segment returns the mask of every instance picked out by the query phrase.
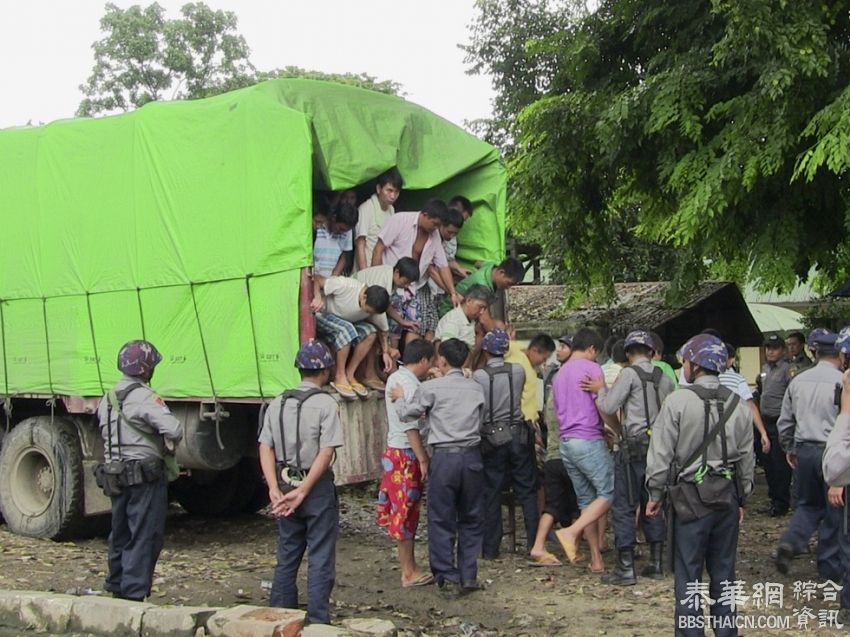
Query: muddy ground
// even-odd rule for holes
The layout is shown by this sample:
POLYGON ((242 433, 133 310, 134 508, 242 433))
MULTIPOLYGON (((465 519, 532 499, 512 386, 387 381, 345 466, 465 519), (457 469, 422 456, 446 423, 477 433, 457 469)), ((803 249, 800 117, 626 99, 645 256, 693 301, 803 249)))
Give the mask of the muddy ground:
MULTIPOLYGON (((619 588, 604 585, 582 565, 543 569, 530 567, 522 554, 506 554, 498 561, 480 563, 480 577, 489 588, 449 603, 439 598, 434 587, 401 590, 392 543, 374 524, 373 509, 374 486, 341 489, 342 525, 338 550, 338 576, 333 598, 335 620, 356 616, 381 616, 392 620, 410 636, 580 635, 653 636, 672 634, 672 578, 657 582, 641 579, 635 587, 619 588)), ((188 516, 175 505, 170 515, 165 548, 157 566, 153 603, 228 605, 240 603, 266 604, 274 561, 276 526, 271 518, 262 514, 226 520, 211 520, 188 516)), ((105 538, 62 543, 19 537, 0 525, 0 588, 48 590, 62 593, 101 589, 105 565, 105 538)), ((818 580, 812 556, 797 558, 788 578, 775 573, 771 555, 788 518, 773 519, 750 512, 744 525, 739 550, 738 575, 750 593, 755 582, 784 583, 784 608, 769 610, 768 614, 790 617, 790 630, 745 630, 746 635, 801 635, 798 620, 803 605, 813 610, 807 631, 819 635, 842 634, 819 625, 818 612, 838 608, 837 602, 824 603, 820 594, 811 603, 793 599, 793 583, 797 580, 818 580)), ((750 511, 764 505, 764 485, 759 483, 750 511)), ((417 553, 427 564, 426 545, 420 541, 417 553)), ((754 616, 764 613, 747 605, 742 613, 754 616)), ((606 568, 612 566, 613 553, 607 553, 606 568)))

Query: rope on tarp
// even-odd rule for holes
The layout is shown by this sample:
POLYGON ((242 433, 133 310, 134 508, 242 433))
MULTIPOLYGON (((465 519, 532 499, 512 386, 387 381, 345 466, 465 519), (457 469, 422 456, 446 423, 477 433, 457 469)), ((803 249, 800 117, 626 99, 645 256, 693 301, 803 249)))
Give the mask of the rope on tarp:
POLYGON ((103 381, 100 363, 100 359, 97 347, 93 319, 93 315, 90 298, 90 293, 86 292, 86 302, 93 349, 95 359, 96 367, 101 394, 105 394, 105 387, 103 381))
POLYGON ((195 291, 196 284, 192 281, 190 288, 195 316, 203 354, 211 391, 214 401, 214 406, 216 439, 220 449, 225 449, 220 431, 220 419, 218 397, 215 388, 208 354, 199 313, 195 291))
POLYGON ((259 412, 258 426, 257 431, 261 430, 266 408, 267 406, 261 378, 261 370, 257 340, 256 328, 252 302, 251 287, 250 283, 253 275, 249 274, 245 276, 246 292, 248 304, 255 363, 258 385, 258 389, 261 402, 261 406, 259 412))
POLYGON ((4 308, 6 301, 0 298, 0 341, 2 341, 3 357, 4 387, 4 406, 6 434, 11 430, 11 418, 12 406, 9 389, 7 351, 6 343, 5 316, 4 308))
POLYGON ((50 344, 46 309, 47 297, 42 297, 43 320, 47 361, 48 383, 51 396, 47 403, 51 408, 51 424, 53 421, 56 396, 54 389, 52 375, 50 349, 50 344))
POLYGON ((137 287, 136 289, 137 297, 137 301, 139 312, 140 320, 142 335, 142 340, 147 340, 146 336, 146 332, 141 297, 141 288, 137 287))

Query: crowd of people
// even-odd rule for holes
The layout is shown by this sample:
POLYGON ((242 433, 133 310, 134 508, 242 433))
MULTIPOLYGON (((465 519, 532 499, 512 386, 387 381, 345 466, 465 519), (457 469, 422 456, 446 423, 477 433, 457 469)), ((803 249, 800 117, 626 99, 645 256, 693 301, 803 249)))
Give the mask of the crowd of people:
MULTIPOLYGON (((679 374, 664 360, 664 343, 658 334, 639 329, 606 341, 589 326, 557 339, 538 333, 524 347, 491 309, 496 293, 521 281, 523 268, 515 259, 478 264, 472 273, 457 265, 456 234, 473 212, 468 199, 430 200, 418 212, 395 212, 393 206, 404 184, 394 169, 378 178, 375 194, 358 207, 351 192, 340 193, 315 215, 314 309, 318 336, 302 344, 294 361, 303 382, 270 402, 259 435, 259 459, 280 533, 270 603, 285 607, 298 606, 297 572, 308 552, 308 622, 330 623, 329 599, 334 583, 339 511, 332 471, 334 452, 343 442, 338 403, 325 389, 329 385, 343 400, 357 400, 371 389, 384 392, 388 431, 375 520, 397 544, 402 588, 434 585, 447 600, 479 590, 478 560, 498 559, 503 538, 502 497, 509 490, 522 511, 528 560, 535 567, 557 567, 579 561, 583 544, 588 552, 587 568, 609 586, 633 586, 642 577, 660 579, 673 567, 677 635, 703 635, 702 608, 687 603, 689 586, 709 572, 708 594, 719 601, 722 586, 735 581, 737 540, 757 461, 764 467, 770 499, 769 515, 783 516, 791 509, 791 478, 796 475, 795 510, 777 547, 775 568, 785 574, 818 532, 818 575, 833 582, 850 583, 850 547, 844 486, 850 482, 850 375, 850 328, 837 334, 820 328, 809 336, 769 337, 764 348, 766 362, 753 391, 736 369, 736 350, 711 328, 692 337, 678 350, 679 374), (423 498, 427 501, 428 569, 417 561, 415 547, 423 498), (643 569, 637 570, 634 551, 641 535, 649 551, 643 569), (605 567, 608 518, 613 523, 614 563, 605 567)), ((134 528, 142 508, 161 511, 166 472, 140 472, 138 484, 121 485, 114 497, 108 590, 135 600, 148 595, 165 514, 148 515, 146 536, 134 528), (157 550, 137 566, 138 537, 157 550)), ((180 426, 148 385, 160 355, 150 343, 132 342, 123 348, 118 363, 125 375, 114 396, 101 403, 100 418, 109 460, 123 425, 135 438, 140 461, 166 456, 162 443, 149 440, 151 432, 179 441, 180 426)), ((715 603, 709 607, 716 635, 737 635, 734 605, 715 603)), ((844 588, 840 607, 850 610, 850 590, 844 588)))

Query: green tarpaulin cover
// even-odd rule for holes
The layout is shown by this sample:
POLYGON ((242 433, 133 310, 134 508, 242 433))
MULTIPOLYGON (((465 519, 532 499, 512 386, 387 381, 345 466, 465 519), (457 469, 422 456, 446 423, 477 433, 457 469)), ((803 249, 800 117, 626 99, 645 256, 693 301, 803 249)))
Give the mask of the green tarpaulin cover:
POLYGON ((403 99, 347 86, 308 80, 275 80, 205 100, 149 104, 129 114, 97 119, 60 121, 42 127, 0 130, 0 219, 5 240, 0 262, 0 392, 97 396, 118 377, 115 361, 118 348, 129 339, 146 337, 165 355, 152 384, 166 397, 253 397, 274 395, 298 381, 292 363, 298 344, 298 299, 300 268, 311 264, 312 188, 337 190, 363 184, 394 165, 404 175, 407 200, 413 204, 427 197, 462 194, 472 199, 477 212, 460 236, 460 256, 468 261, 496 259, 504 254, 505 175, 497 150, 454 125, 403 99))

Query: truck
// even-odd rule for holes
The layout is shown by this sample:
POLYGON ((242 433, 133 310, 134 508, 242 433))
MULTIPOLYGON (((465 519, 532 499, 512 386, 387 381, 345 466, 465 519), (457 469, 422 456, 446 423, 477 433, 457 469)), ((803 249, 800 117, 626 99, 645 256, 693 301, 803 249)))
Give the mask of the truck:
MULTIPOLYGON (((92 469, 103 460, 103 446, 95 414, 100 398, 120 378, 115 359, 122 344, 137 337, 152 341, 164 355, 151 384, 184 425, 185 435, 176 452, 182 472, 170 494, 190 513, 218 516, 260 510, 268 501, 256 458, 256 433, 268 400, 299 382, 293 363, 298 344, 315 333, 310 311, 313 200, 317 192, 357 188, 366 197, 378 174, 397 166, 406 182, 397 210, 414 210, 429 198, 461 194, 472 200, 476 212, 459 236, 459 258, 469 263, 498 259, 505 254, 505 170, 498 150, 455 125, 402 98, 345 85, 305 79, 277 79, 202 100, 150 103, 130 113, 93 119, 72 119, 0 131, 0 220, 6 248, 0 254, 0 514, 14 533, 57 539, 93 533, 108 517, 110 502, 96 486, 92 469)), ((352 483, 377 477, 386 428, 382 396, 375 394, 359 402, 339 401, 346 441, 335 465, 339 483, 352 483)))

